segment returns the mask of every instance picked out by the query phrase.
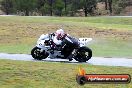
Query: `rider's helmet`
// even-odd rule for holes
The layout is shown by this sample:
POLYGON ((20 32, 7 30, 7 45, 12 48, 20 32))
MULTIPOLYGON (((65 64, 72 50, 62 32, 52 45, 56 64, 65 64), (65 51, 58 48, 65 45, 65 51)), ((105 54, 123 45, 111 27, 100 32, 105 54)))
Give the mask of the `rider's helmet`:
POLYGON ((60 29, 56 31, 55 35, 56 35, 58 40, 60 40, 64 38, 65 38, 66 34, 63 29, 60 29))

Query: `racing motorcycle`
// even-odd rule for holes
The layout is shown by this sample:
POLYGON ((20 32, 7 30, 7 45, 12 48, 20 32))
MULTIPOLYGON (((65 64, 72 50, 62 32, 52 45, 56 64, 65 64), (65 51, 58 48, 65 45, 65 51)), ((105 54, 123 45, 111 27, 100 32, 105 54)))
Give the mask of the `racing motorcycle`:
POLYGON ((45 34, 41 35, 37 42, 36 46, 31 50, 31 54, 32 56, 35 60, 39 60, 46 59, 48 57, 52 59, 56 58, 69 59, 69 61, 73 60, 74 59, 79 62, 85 62, 89 60, 92 56, 92 50, 86 46, 88 43, 89 42, 93 39, 91 38, 80 38, 78 39, 70 36, 66 36, 68 37, 62 40, 62 45, 60 46, 55 45, 53 41, 54 34, 51 34, 47 35, 49 34, 43 35, 45 34))

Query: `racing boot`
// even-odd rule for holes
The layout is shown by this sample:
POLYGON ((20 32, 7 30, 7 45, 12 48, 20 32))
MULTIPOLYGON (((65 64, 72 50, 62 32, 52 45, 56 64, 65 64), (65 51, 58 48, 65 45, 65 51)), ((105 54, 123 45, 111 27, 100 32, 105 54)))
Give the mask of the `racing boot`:
POLYGON ((74 59, 70 58, 69 57, 69 61, 72 61, 74 59))
POLYGON ((72 59, 73 55, 72 54, 70 55, 66 58, 70 60, 68 61, 70 61, 74 60, 72 59))

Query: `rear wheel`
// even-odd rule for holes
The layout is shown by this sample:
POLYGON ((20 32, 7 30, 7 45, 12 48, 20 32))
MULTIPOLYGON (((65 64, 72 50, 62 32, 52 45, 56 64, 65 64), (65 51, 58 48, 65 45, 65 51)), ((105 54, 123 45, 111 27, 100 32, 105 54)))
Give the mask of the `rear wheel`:
POLYGON ((49 54, 47 53, 43 50, 43 51, 39 48, 38 47, 34 47, 31 51, 31 54, 33 58, 37 60, 41 60, 47 58, 49 54))
POLYGON ((77 61, 81 62, 85 62, 89 60, 92 56, 92 50, 90 48, 86 47, 80 47, 80 48, 77 52, 77 54, 74 59, 77 61))

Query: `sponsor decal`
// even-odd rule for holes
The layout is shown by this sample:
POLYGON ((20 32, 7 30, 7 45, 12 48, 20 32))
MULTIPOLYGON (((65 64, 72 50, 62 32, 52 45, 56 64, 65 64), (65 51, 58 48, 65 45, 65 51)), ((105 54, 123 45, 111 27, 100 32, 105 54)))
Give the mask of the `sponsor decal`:
POLYGON ((86 74, 86 71, 82 68, 80 66, 79 71, 80 72, 76 75, 76 79, 77 83, 81 85, 93 83, 97 83, 98 85, 98 83, 109 84, 113 83, 116 84, 114 83, 119 84, 123 84, 121 83, 125 84, 123 83, 127 84, 125 83, 130 83, 131 79, 131 76, 128 74, 86 74))

